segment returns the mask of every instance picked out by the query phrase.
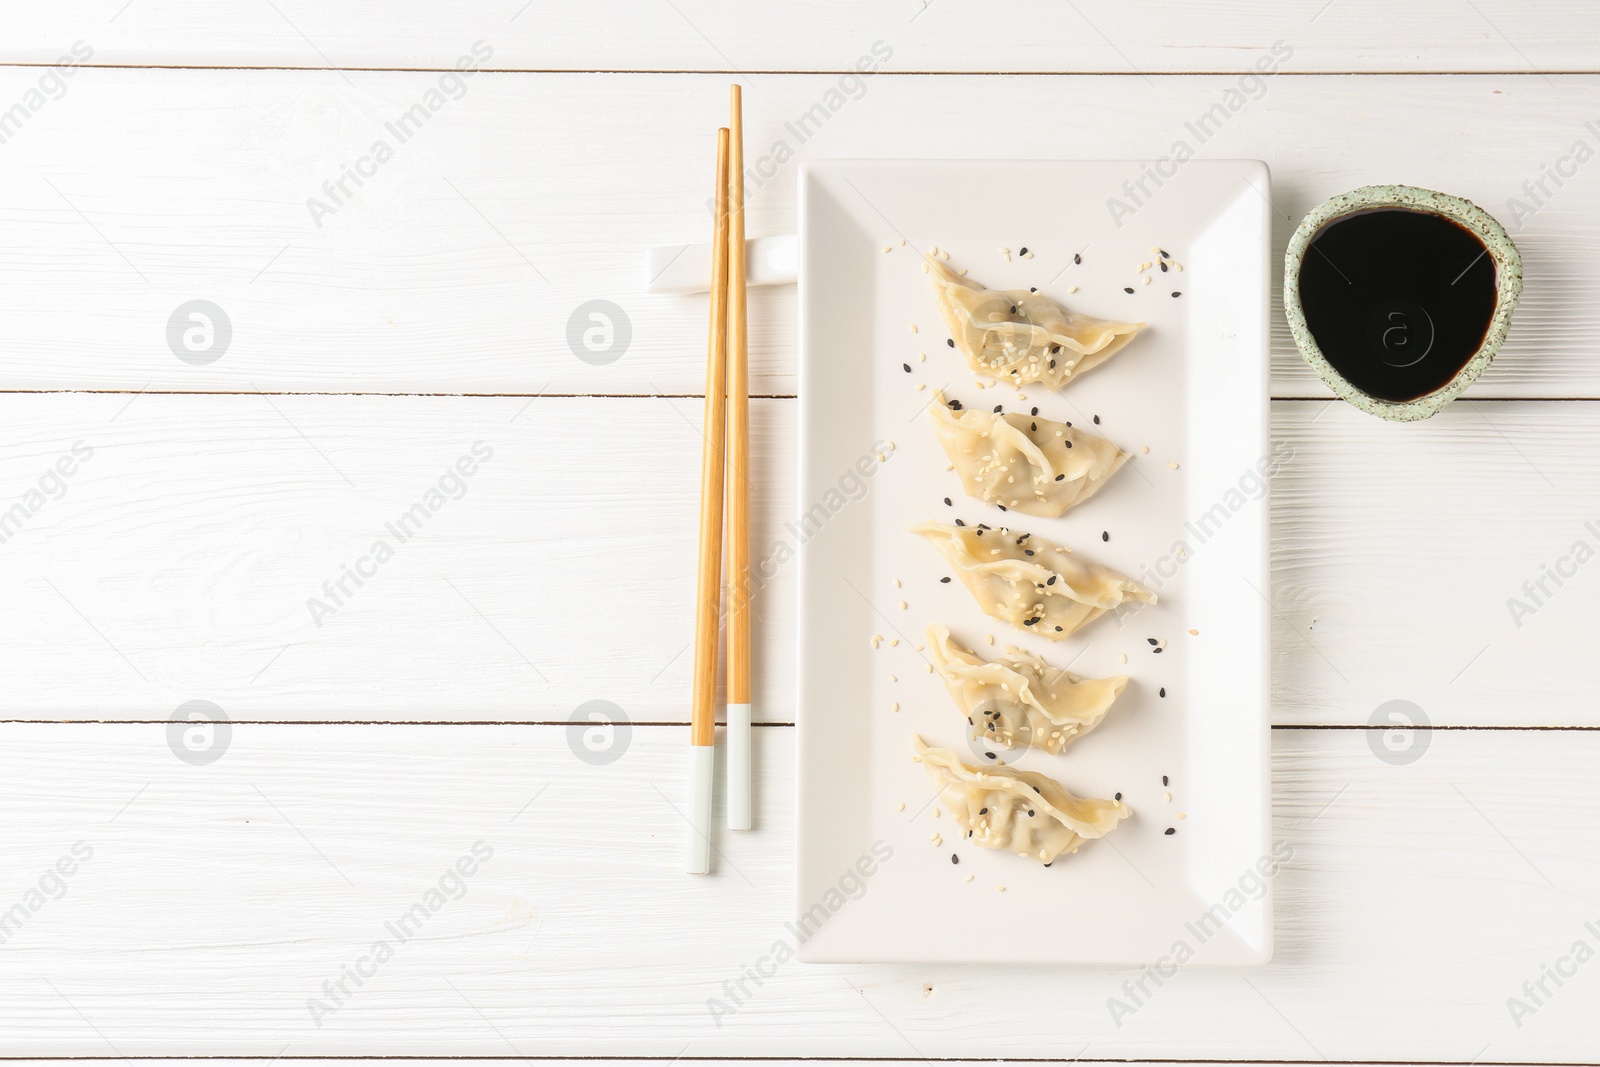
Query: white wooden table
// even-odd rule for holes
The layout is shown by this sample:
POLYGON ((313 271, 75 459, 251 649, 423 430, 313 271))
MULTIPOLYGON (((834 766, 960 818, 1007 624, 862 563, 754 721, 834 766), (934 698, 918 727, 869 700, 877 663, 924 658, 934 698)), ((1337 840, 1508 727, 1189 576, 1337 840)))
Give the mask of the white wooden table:
MULTIPOLYGON (((1587 2, 1308 0, 1272 5, 817 0, 760 5, 694 0, 391 2, 37 0, 8 9, 0 39, 0 627, 5 632, 0 1054, 21 1058, 748 1058, 1600 1062, 1600 664, 1600 280, 1600 12, 1587 2), (1276 243, 1324 196, 1369 182, 1406 181, 1472 197, 1505 220, 1526 257, 1526 293, 1502 357, 1462 401, 1424 425, 1388 426, 1329 399, 1274 320, 1274 437, 1293 451, 1273 485, 1275 834, 1293 853, 1278 879, 1277 957, 1257 972, 1184 971, 1162 985, 1126 970, 781 966, 759 986, 737 984, 781 936, 791 905, 794 573, 783 569, 758 603, 757 833, 723 838, 716 876, 692 880, 679 867, 704 302, 642 293, 643 248, 705 238, 710 142, 733 70, 746 85, 749 158, 775 157, 751 188, 750 234, 791 232, 798 161, 833 156, 1159 157, 1232 88, 1246 99, 1198 153, 1264 158, 1273 169, 1276 243), (613 363, 580 361, 566 340, 570 316, 596 298, 624 309, 632 339, 613 363), (183 361, 168 343, 168 318, 192 299, 221 307, 232 336, 212 363, 183 361), (189 701, 211 701, 231 724, 175 740, 168 717, 189 701), (1371 721, 1388 700, 1413 701, 1432 728, 1392 737, 1371 721), (632 725, 595 738, 568 721, 588 701, 612 702, 632 725), (402 545, 386 529, 420 501, 425 515, 402 545), (1276 47, 1289 53, 1269 80, 1240 80, 1276 47), (386 125, 413 114, 404 143, 386 125)), ((776 546, 793 511, 794 291, 752 291, 756 546, 776 546)))

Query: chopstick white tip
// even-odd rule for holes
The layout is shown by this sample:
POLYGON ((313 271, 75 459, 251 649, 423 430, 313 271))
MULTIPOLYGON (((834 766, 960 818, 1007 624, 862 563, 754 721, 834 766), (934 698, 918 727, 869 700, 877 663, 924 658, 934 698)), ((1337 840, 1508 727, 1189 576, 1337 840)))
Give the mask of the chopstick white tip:
POLYGON ((691 745, 690 815, 691 829, 686 871, 691 874, 708 874, 710 869, 712 806, 715 747, 710 745, 691 745))
POLYGON ((749 703, 727 705, 726 772, 727 820, 730 830, 750 830, 752 825, 751 802, 751 733, 752 709, 749 703))

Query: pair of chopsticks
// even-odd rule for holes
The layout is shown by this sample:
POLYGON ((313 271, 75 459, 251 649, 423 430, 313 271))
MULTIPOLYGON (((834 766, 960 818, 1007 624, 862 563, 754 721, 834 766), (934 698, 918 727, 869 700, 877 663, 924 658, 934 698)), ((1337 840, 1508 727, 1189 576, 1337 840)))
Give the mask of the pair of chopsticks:
POLYGON ((749 431, 741 86, 730 86, 730 125, 718 130, 712 272, 702 468, 694 673, 691 722, 691 832, 687 872, 694 874, 709 873, 714 766, 715 702, 721 600, 725 489, 728 546, 727 681, 727 816, 730 830, 751 828, 750 777, 751 725, 750 686, 751 662, 749 603, 749 431))

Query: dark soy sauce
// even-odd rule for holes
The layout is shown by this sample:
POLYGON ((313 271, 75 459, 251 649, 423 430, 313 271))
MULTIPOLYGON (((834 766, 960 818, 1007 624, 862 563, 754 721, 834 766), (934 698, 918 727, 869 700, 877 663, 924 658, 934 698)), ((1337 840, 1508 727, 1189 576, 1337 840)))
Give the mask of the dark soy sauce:
POLYGON ((1299 293, 1308 328, 1328 362, 1350 383, 1373 398, 1405 403, 1440 389, 1456 375, 1481 347, 1496 306, 1496 271, 1493 259, 1480 239, 1450 219, 1426 212, 1400 209, 1376 209, 1338 218, 1317 232, 1306 251, 1300 270, 1299 293))

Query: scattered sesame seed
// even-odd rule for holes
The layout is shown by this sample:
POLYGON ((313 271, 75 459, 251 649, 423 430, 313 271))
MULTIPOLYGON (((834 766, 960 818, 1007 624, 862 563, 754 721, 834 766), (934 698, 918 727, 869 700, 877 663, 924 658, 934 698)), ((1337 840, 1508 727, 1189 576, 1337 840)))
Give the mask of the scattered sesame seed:
POLYGON ((1120 663, 1125 665, 1127 662, 1127 658, 1126 654, 1120 654, 1120 663))
POLYGON ((886 254, 892 250, 892 246, 888 245, 884 245, 882 251, 886 254))
POLYGON ((917 383, 914 391, 923 391, 926 387, 925 383, 917 383))
POLYGON ((1159 695, 1162 699, 1166 697, 1166 690, 1163 686, 1159 691, 1159 695))
POLYGON ((1161 272, 1168 272, 1169 268, 1167 263, 1163 261, 1159 265, 1161 272))
POLYGON ((897 676, 891 673, 888 677, 890 682, 893 683, 897 682, 898 680, 897 676))
POLYGON ((904 372, 909 374, 912 373, 909 363, 903 363, 902 366, 904 372))
POLYGON ((964 521, 959 518, 955 519, 955 525, 959 527, 964 527, 965 525, 964 521))
POLYGON ((1109 542, 1109 535, 1108 531, 1102 531, 1102 538, 1103 542, 1109 542))
POLYGON ((1074 254, 1073 260, 1075 264, 1082 264, 1082 259, 1081 254, 1074 254))
POLYGON ((1170 461, 1168 465, 1170 469, 1174 470, 1179 469, 1179 464, 1175 461, 1170 461))
POLYGON ((1164 792, 1164 798, 1166 802, 1170 803, 1172 798, 1170 791, 1164 792))
POLYGON ((951 858, 951 863, 955 865, 959 864, 959 855, 952 853, 951 858))
POLYGON ((926 353, 919 353, 919 362, 925 362, 927 358, 926 353))
POLYGON ((1163 774, 1162 778, 1162 782, 1163 786, 1169 785, 1169 776, 1163 774))
POLYGON ((900 802, 896 810, 904 812, 906 806, 904 802, 900 802))
POLYGON ((951 579, 948 575, 940 579, 940 584, 946 584, 950 583, 951 579))
POLYGON ((1094 425, 1098 425, 1102 422, 1100 418, 1097 414, 1092 417, 1094 425))
POLYGON ((947 346, 951 348, 955 348, 955 343, 953 338, 947 338, 947 346))
POLYGON ((1168 827, 1164 832, 1165 835, 1170 836, 1175 834, 1175 827, 1168 827))
POLYGON ((1199 631, 1192 628, 1188 631, 1190 635, 1198 635, 1199 631))
POLYGON ((909 326, 909 331, 914 334, 918 333, 919 331, 918 325, 912 322, 909 326))
POLYGON ((965 876, 964 882, 971 883, 974 879, 974 875, 969 874, 965 876))
POLYGON ((899 605, 902 610, 906 610, 908 606, 907 602, 903 600, 899 601, 899 605))
POLYGON ((987 643, 991 646, 995 644, 995 638, 993 634, 988 634, 990 635, 986 635, 987 639, 987 643))
POLYGON ((1174 291, 1170 294, 1172 298, 1178 298, 1181 296, 1181 292, 1177 291, 1174 291))
POLYGON ((996 887, 997 892, 1001 892, 1002 893, 1006 892, 1006 887, 1002 885, 996 887))
POLYGON ((1149 445, 1144 445, 1141 449, 1142 454, 1148 454, 1150 450, 1149 445))
POLYGON ((1185 812, 1178 812, 1175 817, 1180 820, 1186 819, 1187 815, 1185 812))
POLYGON ((902 238, 898 240, 898 245, 902 247, 906 245, 906 239, 902 238))
POLYGON ((1142 285, 1147 285, 1151 284, 1152 278, 1148 275, 1144 275, 1142 281, 1142 285))
POLYGON ((1131 287, 1124 287, 1124 292, 1128 294, 1134 293, 1134 289, 1131 287))
POLYGON ((891 712, 897 712, 900 710, 900 706, 897 702, 891 704, 891 712))
POLYGON ((991 752, 985 752, 984 754, 988 759, 993 760, 997 758, 995 754, 991 752))
POLYGON ((1122 792, 1117 792, 1114 796, 1114 800, 1120 802, 1122 799, 1122 792))
POLYGON ((1078 291, 1078 287, 1074 285, 1075 286, 1069 286, 1067 290, 1066 290, 1069 295, 1074 294, 1078 291))
POLYGON ((1039 411, 1038 407, 1033 407, 1030 412, 1030 415, 1034 416, 1038 415, 1039 411))

